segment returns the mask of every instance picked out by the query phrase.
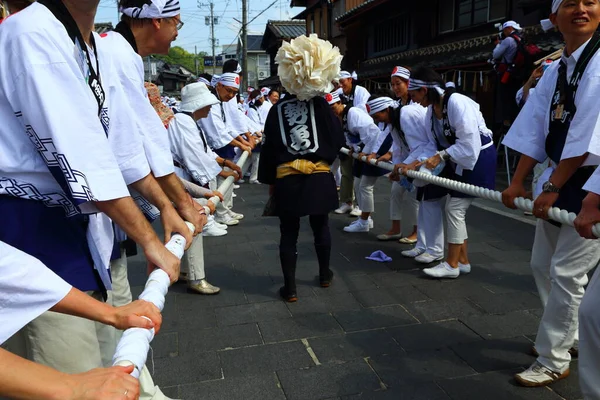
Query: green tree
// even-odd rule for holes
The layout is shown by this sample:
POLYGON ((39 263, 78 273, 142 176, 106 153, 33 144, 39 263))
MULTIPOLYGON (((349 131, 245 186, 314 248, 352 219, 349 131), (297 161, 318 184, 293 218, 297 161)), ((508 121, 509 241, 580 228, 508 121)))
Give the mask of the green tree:
MULTIPOLYGON (((156 55, 155 57, 166 62, 167 63, 172 65, 175 64, 179 64, 193 73, 195 73, 196 69, 195 62, 195 55, 178 46, 175 46, 170 48, 168 55, 156 55)), ((203 59, 206 55, 205 51, 198 53, 198 70, 201 74, 204 70, 203 63, 203 59)))

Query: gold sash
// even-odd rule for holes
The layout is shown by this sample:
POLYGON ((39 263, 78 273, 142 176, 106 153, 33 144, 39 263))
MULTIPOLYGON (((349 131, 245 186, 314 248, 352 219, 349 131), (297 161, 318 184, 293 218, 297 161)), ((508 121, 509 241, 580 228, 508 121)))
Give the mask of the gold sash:
POLYGON ((303 174, 308 175, 316 173, 323 173, 330 172, 330 167, 328 163, 324 161, 320 161, 316 163, 303 159, 296 159, 296 160, 282 164, 277 167, 277 178, 279 179, 291 175, 303 174))

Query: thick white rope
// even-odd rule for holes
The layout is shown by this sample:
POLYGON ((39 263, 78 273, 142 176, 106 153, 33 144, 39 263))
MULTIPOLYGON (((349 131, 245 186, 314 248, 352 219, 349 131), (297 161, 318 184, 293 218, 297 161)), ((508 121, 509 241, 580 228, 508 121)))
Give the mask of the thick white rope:
MULTIPOLYGON (((150 349, 150 344, 154 337, 154 329, 130 328, 125 331, 117 346, 115 354, 113 358, 113 365, 126 366, 134 365, 135 368, 131 375, 138 379, 143 366, 146 362, 147 356, 150 349)), ((161 269, 156 269, 150 274, 143 291, 139 297, 140 300, 144 300, 152 303, 162 312, 165 303, 165 299, 170 283, 169 275, 161 269)), ((185 238, 181 235, 177 233, 172 235, 171 239, 165 246, 168 250, 180 259, 182 258, 186 244, 185 238)), ((234 177, 228 177, 218 188, 219 192, 224 193, 230 188, 234 181, 234 177)), ((249 155, 249 152, 244 152, 240 157, 236 164, 243 170, 249 155)), ((215 205, 221 200, 216 196, 210 199, 215 205)), ((194 231, 194 227, 191 223, 185 222, 192 233, 194 231)))
MULTIPOLYGON (((465 194, 502 203, 502 193, 498 191, 488 189, 460 182, 418 171, 407 171, 406 175, 411 178, 418 179, 449 189, 458 191, 465 194)), ((549 218, 557 222, 571 226, 574 226, 574 221, 577 214, 555 207, 551 207, 548 211, 549 218)), ((522 197, 514 199, 514 204, 518 209, 532 213, 533 205, 533 201, 522 197)), ((394 165, 386 162, 378 162, 373 159, 369 163, 386 170, 390 171, 394 171, 394 165)), ((596 224, 591 230, 596 237, 600 237, 600 224, 596 224)), ((363 162, 367 162, 367 157, 359 158, 358 153, 352 152, 352 157, 363 162)), ((350 150, 346 148, 342 148, 340 152, 350 156, 350 150)))

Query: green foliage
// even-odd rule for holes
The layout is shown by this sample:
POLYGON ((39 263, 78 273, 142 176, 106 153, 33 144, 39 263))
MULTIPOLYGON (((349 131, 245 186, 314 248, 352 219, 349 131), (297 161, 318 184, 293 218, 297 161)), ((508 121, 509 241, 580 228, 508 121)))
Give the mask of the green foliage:
MULTIPOLYGON (((195 59, 195 55, 178 46, 175 46, 170 48, 168 55, 155 55, 156 58, 162 60, 171 65, 179 64, 190 71, 195 74, 196 68, 194 60, 195 59)), ((198 53, 198 69, 199 73, 203 73, 204 69, 203 64, 203 59, 206 55, 205 51, 198 53)))

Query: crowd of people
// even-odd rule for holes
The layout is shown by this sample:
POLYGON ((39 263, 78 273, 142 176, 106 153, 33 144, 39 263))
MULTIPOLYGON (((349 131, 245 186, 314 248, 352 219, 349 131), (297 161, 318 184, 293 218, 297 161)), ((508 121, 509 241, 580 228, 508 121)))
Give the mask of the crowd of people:
MULTIPOLYGON (((220 75, 205 75, 182 88, 180 100, 162 96, 157 86, 144 81, 143 56, 167 53, 182 25, 179 0, 120 0, 121 20, 113 32, 97 35, 93 29, 98 0, 8 0, 11 14, 0 26, 0 145, 4 148, 0 160, 0 312, 0 395, 22 399, 167 399, 144 366, 137 381, 129 375, 134 367, 113 367, 113 356, 124 329, 137 327, 159 331, 162 321, 159 309, 148 301, 133 301, 127 275, 127 258, 141 248, 150 269, 163 269, 172 281, 186 281, 189 291, 202 295, 217 295, 221 289, 206 280, 203 237, 223 237, 245 218, 233 210, 236 186, 223 183, 245 179, 239 160, 246 159, 250 184, 268 184, 272 214, 280 218, 280 260, 285 283, 279 293, 286 302, 298 301, 295 278, 300 218, 308 216, 314 239, 320 287, 332 286, 330 213, 349 214, 357 218, 342 230, 350 235, 372 231, 375 184, 386 175, 391 181, 389 229, 376 238, 415 245, 400 254, 429 266, 422 271, 433 279, 455 279, 470 272, 466 215, 474 197, 406 176, 415 170, 494 190, 497 158, 493 135, 474 100, 462 94, 431 68, 398 66, 391 71, 389 88, 371 93, 357 83, 357 74, 341 70, 342 54, 328 42, 311 35, 284 42, 276 57, 282 88, 248 88, 245 102, 240 100, 241 65, 228 59, 220 75), (181 261, 163 246, 177 232, 188 243, 181 261), (160 239, 149 222, 159 218, 165 235, 160 239), (352 156, 393 166, 393 172, 352 156)), ((515 198, 528 195, 523 182, 537 168, 533 213, 538 218, 531 260, 532 271, 544 310, 533 349, 537 361, 514 378, 522 386, 544 386, 568 376, 570 359, 578 353, 581 388, 586 399, 600 399, 595 377, 600 369, 600 317, 594 308, 600 293, 597 273, 588 285, 588 273, 600 262, 600 245, 591 229, 600 219, 600 145, 600 103, 594 100, 600 71, 599 0, 553 0, 550 24, 562 34, 566 45, 561 59, 538 68, 522 88, 503 88, 504 110, 500 121, 508 128, 503 144, 522 154, 513 181, 501 196, 506 207, 515 208, 515 198), (574 228, 548 219, 548 209, 554 206, 578 214, 574 228)), ((507 65, 518 44, 520 26, 510 20, 502 25, 504 38, 493 55, 507 65)), ((507 70, 498 70, 500 83, 507 70)))

